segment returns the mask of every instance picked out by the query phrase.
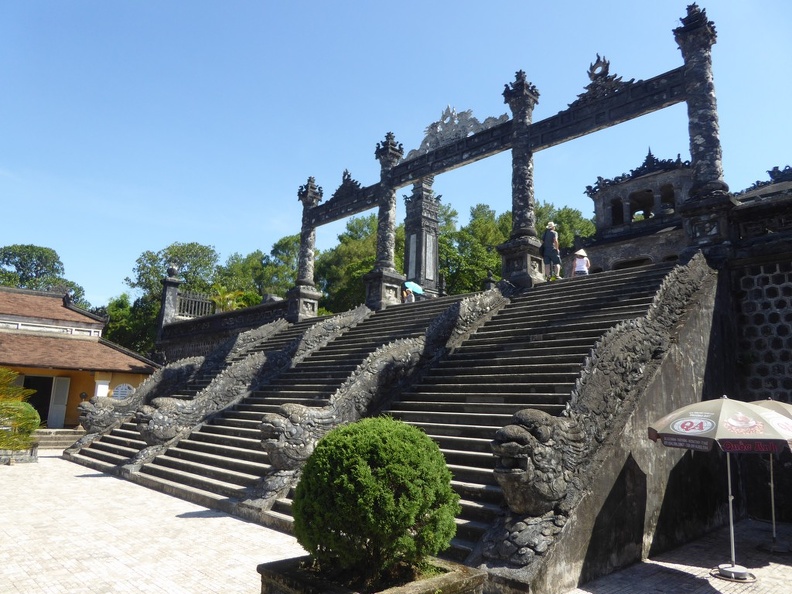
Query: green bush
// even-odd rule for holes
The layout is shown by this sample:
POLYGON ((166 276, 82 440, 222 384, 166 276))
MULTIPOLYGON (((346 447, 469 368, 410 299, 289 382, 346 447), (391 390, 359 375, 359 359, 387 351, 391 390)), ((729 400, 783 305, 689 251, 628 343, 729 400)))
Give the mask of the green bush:
POLYGON ((321 439, 304 467, 293 502, 294 529, 298 542, 308 551, 320 570, 328 574, 352 576, 365 583, 374 583, 409 568, 419 567, 428 555, 435 555, 448 547, 456 531, 455 517, 459 512, 458 496, 451 488, 451 474, 436 443, 419 429, 387 417, 376 417, 337 428, 321 439))
POLYGON ((0 449, 13 450, 27 450, 33 443, 32 433, 40 426, 40 416, 33 406, 24 401, 0 400, 0 449))
POLYGON ((16 384, 18 373, 5 367, 0 367, 0 449, 13 450, 27 450, 33 443, 32 433, 40 426, 40 416, 33 406, 25 402, 35 391, 16 384))

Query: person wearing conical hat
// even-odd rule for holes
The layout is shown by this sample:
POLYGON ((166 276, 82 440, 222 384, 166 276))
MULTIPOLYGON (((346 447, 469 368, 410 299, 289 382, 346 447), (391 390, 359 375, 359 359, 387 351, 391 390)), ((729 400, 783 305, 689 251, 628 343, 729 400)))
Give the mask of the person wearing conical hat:
POLYGON ((579 249, 574 253, 575 259, 571 277, 589 275, 590 262, 584 249, 579 249))
POLYGON ((560 277, 561 264, 558 240, 558 235, 554 222, 548 222, 542 238, 542 254, 546 277, 549 273, 547 280, 555 280, 560 277))

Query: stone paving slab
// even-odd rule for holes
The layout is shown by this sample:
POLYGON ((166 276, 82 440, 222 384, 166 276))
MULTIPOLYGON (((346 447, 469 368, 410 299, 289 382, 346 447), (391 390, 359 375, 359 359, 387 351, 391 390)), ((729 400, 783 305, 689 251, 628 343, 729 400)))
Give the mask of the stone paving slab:
POLYGON ((39 462, 0 467, 0 592, 33 594, 120 593, 195 594, 226 593, 258 594, 261 588, 256 566, 260 563, 304 554, 304 550, 292 537, 93 470, 60 458, 60 451, 39 453, 39 462))
MULTIPOLYGON (((730 535, 728 527, 717 530, 696 541, 636 564, 572 590, 567 594, 713 594, 717 593, 740 594, 792 594, 792 554, 767 552, 761 549, 773 546, 772 525, 768 522, 746 519, 735 524, 735 559, 738 566, 745 567, 756 580, 752 582, 735 582, 712 576, 711 571, 720 565, 731 563, 730 535)), ((775 550, 788 550, 792 539, 792 524, 777 524, 775 550)))
MULTIPOLYGON (((0 594, 22 593, 87 594, 128 593, 179 594, 259 594, 261 581, 255 567, 261 563, 305 554, 293 537, 136 485, 62 459, 57 451, 40 453, 38 463, 0 466, 0 594)), ((736 560, 757 578, 753 583, 735 583, 710 576, 711 569, 730 561, 729 528, 720 529, 697 541, 581 586, 568 594, 792 594, 792 555, 765 552, 757 546, 772 544, 772 527, 766 522, 743 520, 736 525, 736 560)), ((777 525, 778 543, 792 543, 792 524, 777 525)))

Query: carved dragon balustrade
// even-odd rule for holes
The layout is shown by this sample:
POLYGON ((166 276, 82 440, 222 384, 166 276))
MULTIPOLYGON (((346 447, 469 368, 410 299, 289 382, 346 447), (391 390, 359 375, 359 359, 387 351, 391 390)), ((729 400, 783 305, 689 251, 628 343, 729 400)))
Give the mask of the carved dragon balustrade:
POLYGON ((714 273, 707 264, 703 255, 699 252, 687 265, 675 267, 665 278, 645 317, 618 324, 603 336, 587 358, 566 411, 561 417, 554 417, 529 408, 514 415, 511 423, 497 432, 492 448, 496 459, 495 478, 501 486, 510 511, 485 537, 483 556, 491 562, 517 568, 528 566, 537 555, 543 554, 563 527, 591 481, 592 458, 618 419, 622 419, 633 410, 641 388, 668 351, 674 329, 690 305, 691 299, 714 273))

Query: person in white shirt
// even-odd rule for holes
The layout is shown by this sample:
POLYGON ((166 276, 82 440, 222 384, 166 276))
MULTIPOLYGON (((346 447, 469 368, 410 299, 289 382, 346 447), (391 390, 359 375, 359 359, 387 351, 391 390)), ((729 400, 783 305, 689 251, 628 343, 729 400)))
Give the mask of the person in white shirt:
POLYGON ((590 262, 585 251, 586 250, 581 249, 575 252, 575 259, 573 268, 572 273, 572 277, 578 276, 589 275, 590 262))

